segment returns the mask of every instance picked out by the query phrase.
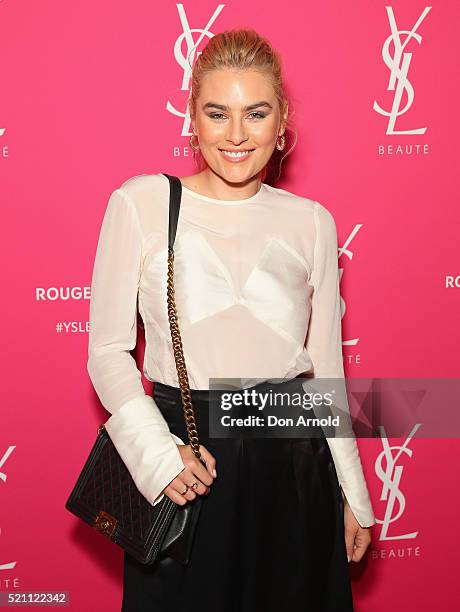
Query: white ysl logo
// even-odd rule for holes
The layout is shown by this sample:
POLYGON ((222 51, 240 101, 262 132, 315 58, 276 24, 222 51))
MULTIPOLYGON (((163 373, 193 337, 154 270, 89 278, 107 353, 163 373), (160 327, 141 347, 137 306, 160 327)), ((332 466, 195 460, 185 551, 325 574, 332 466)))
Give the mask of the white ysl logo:
MULTIPOLYGON (((191 74, 196 50, 206 34, 211 39, 214 35, 209 31, 217 17, 226 5, 222 4, 218 5, 213 14, 206 25, 203 29, 191 29, 182 4, 177 4, 178 11, 183 32, 177 39, 174 46, 174 56, 179 65, 183 68, 183 73, 181 90, 189 90, 191 74), (185 57, 182 51, 182 44, 185 39, 187 46, 187 54, 185 57), (194 42, 192 33, 200 33, 198 40, 194 42)), ((189 136, 190 117, 188 111, 185 113, 176 109, 172 103, 168 100, 166 105, 166 109, 173 114, 184 119, 181 136, 189 136)))
POLYGON ((418 531, 406 534, 388 536, 389 523, 393 523, 401 517, 405 509, 405 498, 399 487, 404 466, 396 465, 401 453, 405 453, 412 458, 412 450, 408 448, 408 444, 421 424, 416 424, 402 446, 390 446, 383 427, 380 427, 383 450, 376 459, 375 466, 376 473, 380 478, 382 482, 382 489, 380 500, 384 501, 388 501, 385 512, 384 519, 382 520, 376 518, 376 522, 382 524, 382 528, 380 540, 389 540, 412 539, 418 535, 418 531), (397 513, 393 516, 396 499, 398 501, 399 509, 397 513), (382 464, 385 457, 385 462, 386 468, 384 469, 382 464), (392 451, 398 451, 394 457, 392 451))
MULTIPOLYGON (((356 224, 352 231, 348 237, 344 245, 338 249, 338 260, 343 254, 351 261, 353 257, 353 253, 348 247, 362 226, 362 224, 356 224)), ((359 338, 354 338, 349 340, 343 341, 342 344, 348 346, 355 346, 359 342, 359 338)), ((346 304, 341 295, 340 297, 341 301, 341 317, 343 318, 345 314, 346 310, 346 304)), ((343 273, 343 268, 339 268, 339 282, 341 281, 343 273)))
MULTIPOLYGON (((0 460, 0 479, 5 483, 7 479, 7 476, 1 469, 10 455, 16 447, 14 446, 9 446, 7 450, 3 456, 0 460)), ((4 570, 11 569, 15 567, 16 563, 15 561, 7 563, 0 564, 0 570, 4 570)))
POLYGON ((405 113, 412 105, 414 98, 414 90, 407 77, 413 53, 403 52, 409 41, 414 38, 420 46, 422 38, 416 31, 432 7, 426 7, 413 27, 411 31, 403 30, 398 30, 395 19, 392 7, 386 6, 391 32, 391 33, 384 43, 382 50, 382 58, 386 65, 390 70, 390 76, 387 90, 395 92, 391 111, 386 111, 374 100, 373 109, 380 114, 389 117, 386 135, 403 134, 425 134, 427 127, 410 130, 398 131, 394 129, 397 117, 405 113), (407 94, 407 101, 404 108, 400 109, 401 101, 404 89, 407 94), (389 49, 391 41, 394 46, 394 57, 391 57, 389 49), (399 34, 408 34, 403 44, 399 34), (397 80, 396 92, 394 86, 397 80))

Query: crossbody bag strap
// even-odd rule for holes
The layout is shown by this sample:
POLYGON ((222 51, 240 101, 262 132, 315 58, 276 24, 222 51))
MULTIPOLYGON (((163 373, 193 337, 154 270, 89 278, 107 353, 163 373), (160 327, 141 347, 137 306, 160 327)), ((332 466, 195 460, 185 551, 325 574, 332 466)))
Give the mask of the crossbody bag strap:
POLYGON ((167 263, 168 267, 167 286, 167 293, 168 315, 177 373, 180 387, 184 416, 190 445, 197 459, 202 459, 199 447, 199 442, 195 419, 195 413, 192 404, 191 394, 180 332, 175 303, 174 280, 174 243, 176 235, 182 194, 182 184, 178 177, 162 173, 168 178, 170 186, 168 222, 168 254, 167 263))

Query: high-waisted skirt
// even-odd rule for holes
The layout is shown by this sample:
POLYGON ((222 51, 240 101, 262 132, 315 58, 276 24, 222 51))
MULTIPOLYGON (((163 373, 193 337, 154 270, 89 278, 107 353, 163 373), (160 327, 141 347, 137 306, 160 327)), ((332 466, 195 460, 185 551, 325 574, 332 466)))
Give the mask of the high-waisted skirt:
MULTIPOLYGON (((327 612, 353 612, 352 595, 344 535, 343 502, 334 463, 325 437, 297 438, 209 438, 209 390, 191 390, 199 441, 216 459, 217 476, 211 485, 209 494, 203 495, 189 563, 182 564, 169 557, 157 559, 152 565, 144 565, 125 552, 124 556, 122 612, 189 612, 194 609, 203 612, 327 612)), ((153 397, 173 433, 188 442, 179 389, 156 382, 154 386, 153 397)))

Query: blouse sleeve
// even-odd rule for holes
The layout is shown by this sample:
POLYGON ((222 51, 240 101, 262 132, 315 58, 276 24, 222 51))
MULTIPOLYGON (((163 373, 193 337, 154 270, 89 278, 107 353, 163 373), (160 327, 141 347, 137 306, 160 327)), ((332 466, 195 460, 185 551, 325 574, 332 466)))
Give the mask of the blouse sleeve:
MULTIPOLYGON (((306 347, 313 363, 314 378, 327 378, 344 379, 344 373, 342 347, 340 281, 338 263, 338 241, 335 221, 328 209, 315 201, 314 218, 316 235, 313 259, 313 266, 310 282, 313 287, 309 328, 306 343, 306 347)), ((376 523, 363 471, 356 439, 352 429, 348 401, 345 392, 340 394, 339 413, 346 416, 350 426, 341 427, 341 436, 327 439, 331 451, 342 492, 361 527, 367 527, 376 523)))
POLYGON ((122 188, 112 191, 102 223, 94 262, 91 287, 87 370, 100 401, 111 415, 105 424, 107 432, 128 469, 139 491, 154 505, 163 498, 162 490, 185 468, 177 447, 182 441, 171 433, 167 423, 153 398, 145 393, 140 372, 130 352, 136 346, 137 332, 137 296, 141 272, 143 239, 141 228, 135 205, 122 188))

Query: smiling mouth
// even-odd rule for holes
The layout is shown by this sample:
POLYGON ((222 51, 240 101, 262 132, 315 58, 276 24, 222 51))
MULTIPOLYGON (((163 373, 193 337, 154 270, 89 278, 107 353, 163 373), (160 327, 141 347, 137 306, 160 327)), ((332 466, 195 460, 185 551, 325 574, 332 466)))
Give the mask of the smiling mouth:
POLYGON ((219 149, 220 152, 227 158, 231 160, 241 160, 247 158, 251 152, 253 152, 255 149, 246 150, 242 151, 231 151, 223 149, 219 149))

